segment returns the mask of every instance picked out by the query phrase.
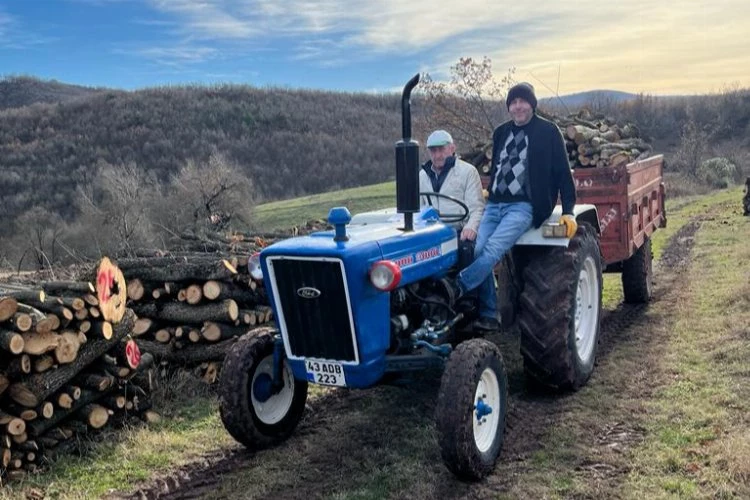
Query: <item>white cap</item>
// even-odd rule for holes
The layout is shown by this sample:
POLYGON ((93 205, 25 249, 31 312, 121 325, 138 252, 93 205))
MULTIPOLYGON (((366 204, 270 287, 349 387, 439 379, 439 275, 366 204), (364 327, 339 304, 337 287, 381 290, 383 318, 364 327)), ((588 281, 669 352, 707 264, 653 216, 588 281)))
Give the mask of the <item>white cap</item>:
POLYGON ((433 147, 439 147, 454 143, 452 137, 447 131, 443 130, 436 130, 429 135, 426 145, 428 148, 433 147))

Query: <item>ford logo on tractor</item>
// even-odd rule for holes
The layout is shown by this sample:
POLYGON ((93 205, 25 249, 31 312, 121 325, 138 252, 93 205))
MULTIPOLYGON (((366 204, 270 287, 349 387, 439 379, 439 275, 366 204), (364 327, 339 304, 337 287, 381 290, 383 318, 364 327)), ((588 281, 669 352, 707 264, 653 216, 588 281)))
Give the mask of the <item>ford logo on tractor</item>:
POLYGON ((302 287, 297 290, 296 294, 302 298, 309 299, 313 299, 317 298, 321 295, 321 291, 315 288, 311 287, 302 287))

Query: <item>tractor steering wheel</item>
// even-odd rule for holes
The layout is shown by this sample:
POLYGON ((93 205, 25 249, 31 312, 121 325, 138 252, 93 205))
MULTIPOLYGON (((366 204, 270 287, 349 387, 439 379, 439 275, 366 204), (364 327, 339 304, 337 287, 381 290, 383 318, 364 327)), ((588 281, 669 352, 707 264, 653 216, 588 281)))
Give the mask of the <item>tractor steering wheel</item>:
POLYGON ((430 204, 431 205, 430 197, 442 198, 450 201, 458 205, 462 211, 461 213, 448 213, 444 214, 437 210, 441 221, 446 224, 459 223, 467 220, 470 212, 469 207, 462 201, 454 197, 445 194, 434 192, 419 192, 420 196, 425 196, 430 204))

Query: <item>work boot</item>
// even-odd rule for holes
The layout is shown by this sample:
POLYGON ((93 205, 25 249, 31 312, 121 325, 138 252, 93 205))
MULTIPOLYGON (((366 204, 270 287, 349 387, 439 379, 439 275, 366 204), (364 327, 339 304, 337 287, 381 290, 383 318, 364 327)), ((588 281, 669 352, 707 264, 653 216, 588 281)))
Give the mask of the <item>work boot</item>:
POLYGON ((476 320, 473 324, 473 329, 478 331, 487 332, 494 332, 499 331, 500 327, 499 322, 495 318, 487 317, 482 316, 476 320))

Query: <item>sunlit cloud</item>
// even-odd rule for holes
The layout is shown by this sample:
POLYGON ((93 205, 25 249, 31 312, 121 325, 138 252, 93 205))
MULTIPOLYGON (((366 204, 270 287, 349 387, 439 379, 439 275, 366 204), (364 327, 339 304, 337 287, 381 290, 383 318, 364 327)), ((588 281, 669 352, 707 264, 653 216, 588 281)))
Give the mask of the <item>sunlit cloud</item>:
POLYGON ((750 64, 750 47, 745 32, 750 24, 750 12, 744 0, 726 0, 710 3, 703 0, 623 0, 619 2, 580 0, 573 2, 542 0, 532 4, 464 0, 460 3, 435 0, 347 0, 148 0, 150 5, 180 24, 175 33, 185 39, 255 41, 260 43, 283 39, 288 51, 286 58, 325 66, 337 66, 378 56, 409 53, 418 57, 438 77, 448 77, 449 68, 461 57, 490 57, 499 78, 515 66, 517 79, 536 81, 541 94, 567 93, 595 88, 609 88, 656 93, 701 92, 732 82, 750 86, 746 69, 750 64))

